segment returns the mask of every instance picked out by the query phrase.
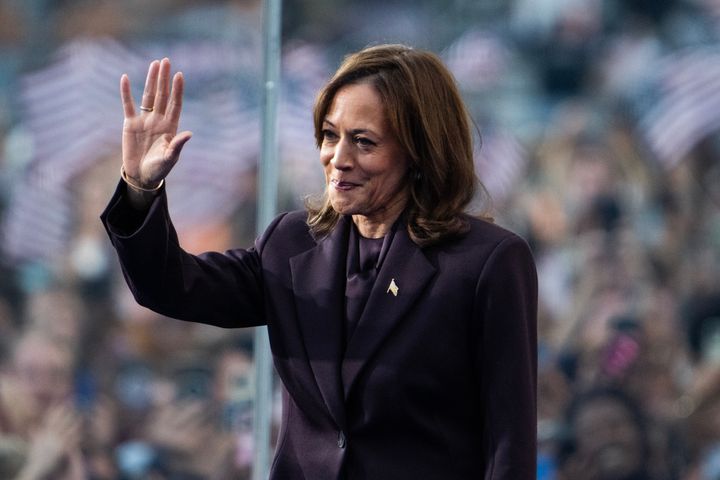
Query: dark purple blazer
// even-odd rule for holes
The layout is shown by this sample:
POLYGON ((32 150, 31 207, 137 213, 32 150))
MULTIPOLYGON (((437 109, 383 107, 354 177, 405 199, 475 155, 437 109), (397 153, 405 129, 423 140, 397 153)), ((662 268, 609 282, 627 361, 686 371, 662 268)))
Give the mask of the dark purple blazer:
POLYGON ((149 212, 131 232, 119 227, 131 211, 123 199, 124 187, 122 182, 102 216, 131 291, 139 303, 167 316, 229 328, 266 325, 268 329, 275 366, 284 386, 282 423, 271 473, 271 480, 375 480, 534 479, 536 454, 536 325, 537 279, 533 260, 527 244, 516 235, 493 224, 472 218, 468 235, 423 249, 414 244, 403 227, 398 229, 352 338, 345 347, 343 334, 346 255, 350 220, 344 217, 328 237, 317 241, 310 235, 303 211, 279 215, 251 248, 194 256, 182 251, 169 218, 165 193, 156 198, 149 212), (388 288, 394 280, 396 295, 388 288))

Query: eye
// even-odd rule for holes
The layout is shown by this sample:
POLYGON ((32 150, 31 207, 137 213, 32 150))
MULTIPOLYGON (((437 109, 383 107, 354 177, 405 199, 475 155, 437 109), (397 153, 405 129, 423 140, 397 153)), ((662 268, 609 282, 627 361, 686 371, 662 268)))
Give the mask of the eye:
POLYGON ((358 136, 357 136, 353 139, 355 143, 361 147, 369 147, 377 145, 373 141, 366 137, 358 136))
POLYGON ((337 135, 331 130, 327 129, 324 129, 321 131, 323 142, 329 141, 333 141, 337 139, 337 135))

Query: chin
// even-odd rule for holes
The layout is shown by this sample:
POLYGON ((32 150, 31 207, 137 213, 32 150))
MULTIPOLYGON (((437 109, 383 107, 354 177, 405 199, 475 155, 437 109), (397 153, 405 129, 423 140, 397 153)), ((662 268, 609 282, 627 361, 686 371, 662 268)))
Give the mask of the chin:
POLYGON ((352 209, 335 206, 333 206, 333 210, 337 213, 341 215, 354 215, 357 213, 352 210, 352 209))
POLYGON ((357 213, 356 208, 351 204, 347 202, 341 202, 331 199, 330 202, 332 207, 338 214, 345 215, 353 215, 357 213))

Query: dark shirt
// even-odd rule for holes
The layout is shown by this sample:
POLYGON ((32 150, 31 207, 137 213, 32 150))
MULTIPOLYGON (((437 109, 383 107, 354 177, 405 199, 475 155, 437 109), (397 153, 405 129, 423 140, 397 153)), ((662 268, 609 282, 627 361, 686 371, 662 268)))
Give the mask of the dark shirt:
POLYGON ((345 340, 349 341, 362 314, 379 271, 384 257, 394 236, 395 226, 385 237, 377 238, 366 238, 361 235, 354 224, 352 224, 348 242, 347 265, 346 270, 347 276, 345 293, 346 303, 346 311, 345 340))

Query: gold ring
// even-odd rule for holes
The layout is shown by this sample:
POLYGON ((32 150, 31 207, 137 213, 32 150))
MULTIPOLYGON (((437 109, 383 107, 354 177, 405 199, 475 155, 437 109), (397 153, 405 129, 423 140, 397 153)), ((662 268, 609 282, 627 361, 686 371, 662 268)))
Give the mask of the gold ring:
POLYGON ((139 106, 140 110, 146 112, 152 112, 154 109, 154 107, 149 107, 139 106))

